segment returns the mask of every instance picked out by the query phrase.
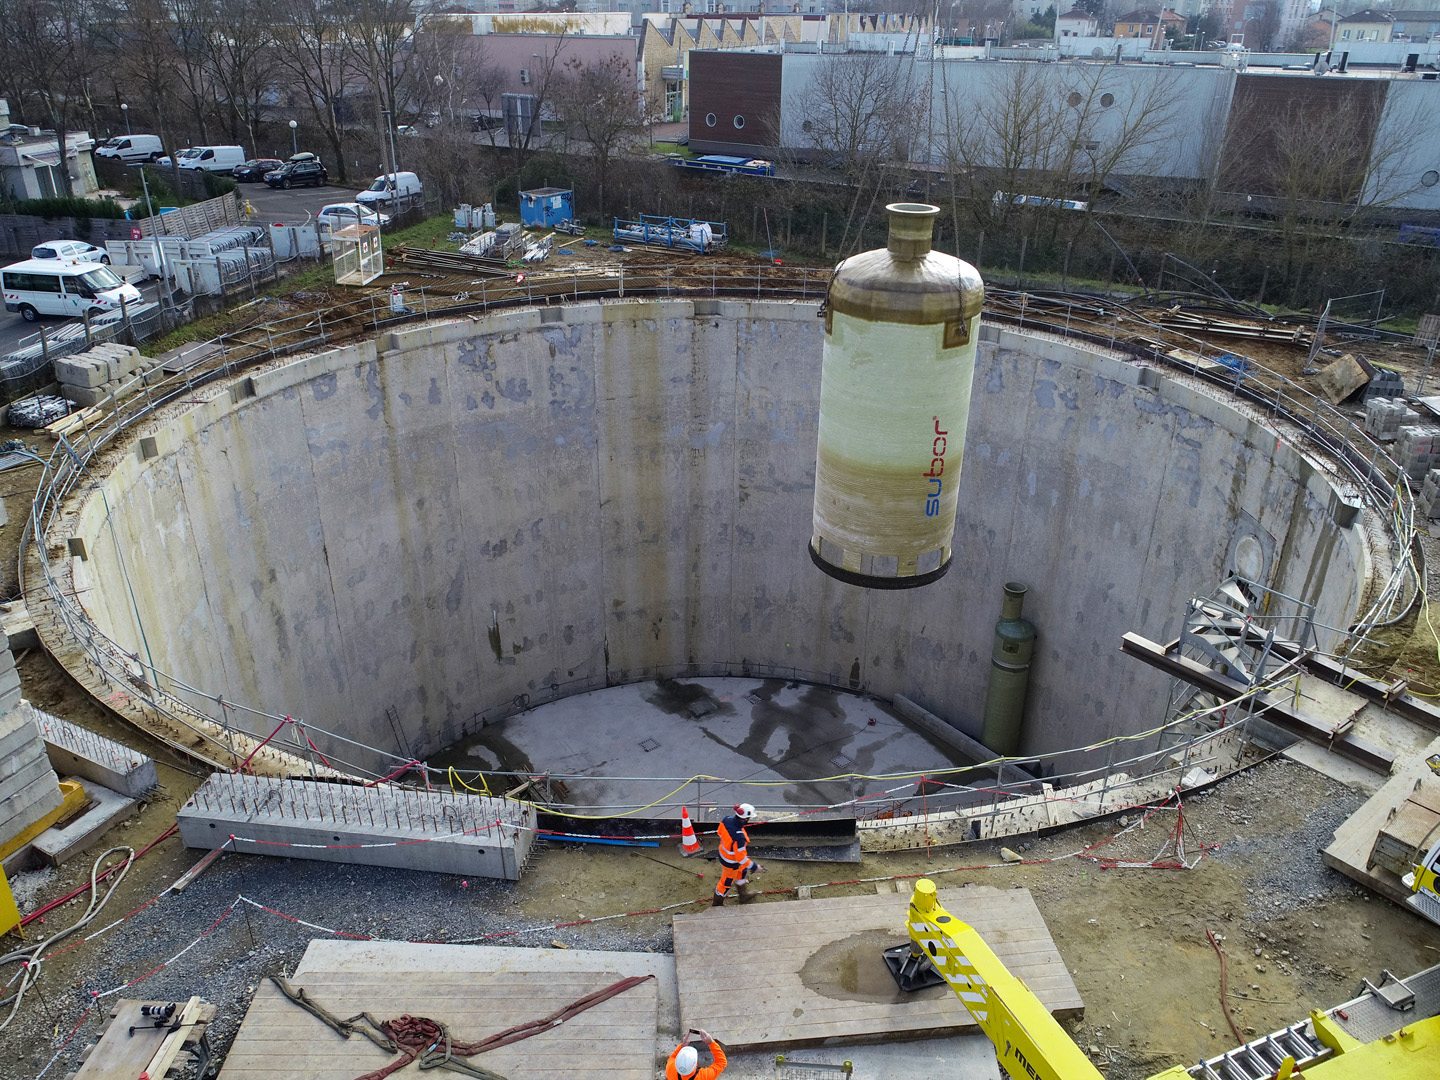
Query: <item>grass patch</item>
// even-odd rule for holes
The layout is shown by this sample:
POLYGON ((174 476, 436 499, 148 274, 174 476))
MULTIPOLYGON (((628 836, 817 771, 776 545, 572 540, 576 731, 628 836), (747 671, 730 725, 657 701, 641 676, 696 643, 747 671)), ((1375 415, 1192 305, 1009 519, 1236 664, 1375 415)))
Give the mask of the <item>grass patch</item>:
POLYGON ((670 141, 656 141, 651 144, 652 153, 656 155, 664 155, 675 154, 688 159, 698 156, 685 145, 670 141))

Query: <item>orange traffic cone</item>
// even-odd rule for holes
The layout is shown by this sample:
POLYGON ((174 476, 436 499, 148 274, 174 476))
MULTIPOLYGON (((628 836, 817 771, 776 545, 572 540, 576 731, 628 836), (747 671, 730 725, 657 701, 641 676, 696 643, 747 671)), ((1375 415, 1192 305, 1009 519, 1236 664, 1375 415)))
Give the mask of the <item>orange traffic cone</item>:
POLYGON ((701 853, 702 849, 695 832, 686 807, 682 807, 682 827, 680 847, 683 857, 690 857, 701 853))

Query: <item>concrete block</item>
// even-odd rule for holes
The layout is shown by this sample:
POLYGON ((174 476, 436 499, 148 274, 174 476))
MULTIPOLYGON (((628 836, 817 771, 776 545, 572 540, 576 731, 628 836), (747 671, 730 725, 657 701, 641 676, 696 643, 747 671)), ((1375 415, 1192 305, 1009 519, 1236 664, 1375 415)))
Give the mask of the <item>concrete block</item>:
POLYGON ((16 789, 14 782, 16 778, 27 775, 27 770, 33 770, 37 760, 46 756, 44 742, 37 738, 25 741, 10 754, 0 760, 0 798, 16 789))
POLYGON ((33 722, 22 705, 0 716, 0 761, 4 761, 30 743, 40 741, 40 737, 33 722))
POLYGON ((46 761, 45 773, 33 780, 29 785, 0 801, 0 844, 5 843, 63 804, 63 796, 58 785, 58 780, 46 761))
POLYGON ((176 815, 185 846, 213 851, 233 836, 232 851, 353 864, 375 865, 518 880, 532 841, 536 822, 533 807, 506 800, 443 791, 421 792, 385 785, 369 788, 319 782, 215 773, 198 789, 176 815))
POLYGON ((56 377, 67 388, 90 388, 100 385, 110 377, 108 364, 89 358, 88 354, 79 354, 68 358, 57 359, 55 363, 56 377))
POLYGON ((155 763, 151 758, 122 744, 63 719, 33 708, 28 703, 16 712, 30 711, 33 715, 35 726, 46 748, 50 762, 60 775, 77 777, 134 799, 144 798, 159 785, 155 763))
POLYGON ((106 400, 111 395, 102 383, 93 387, 65 386, 63 395, 82 408, 95 406, 106 400))
POLYGON ((39 641, 34 622, 22 600, 6 605, 0 606, 0 631, 4 631, 0 638, 7 642, 11 652, 39 647, 39 641))
POLYGON ((95 844, 116 824, 134 815, 137 801, 93 782, 82 780, 81 784, 90 800, 90 805, 80 814, 65 825, 53 827, 42 832, 32 843, 35 852, 43 861, 53 866, 58 866, 95 844))

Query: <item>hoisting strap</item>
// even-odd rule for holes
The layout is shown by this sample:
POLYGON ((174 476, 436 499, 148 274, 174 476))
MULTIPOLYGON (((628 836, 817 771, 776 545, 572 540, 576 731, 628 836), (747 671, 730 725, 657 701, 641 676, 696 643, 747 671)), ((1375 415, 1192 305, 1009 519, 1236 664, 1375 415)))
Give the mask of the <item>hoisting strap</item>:
POLYGON ((418 1059, 420 1069, 442 1068, 483 1080, 507 1080, 503 1076, 462 1060, 549 1031, 577 1015, 655 977, 655 975, 628 977, 579 999, 544 1017, 528 1021, 472 1043, 454 1042, 444 1024, 427 1018, 404 1015, 394 1020, 379 1022, 366 1011, 342 1020, 308 996, 303 988, 294 987, 282 976, 271 976, 271 980, 286 998, 313 1015, 346 1039, 357 1033, 369 1039, 379 1047, 403 1055, 385 1067, 363 1075, 355 1080, 381 1080, 418 1059))

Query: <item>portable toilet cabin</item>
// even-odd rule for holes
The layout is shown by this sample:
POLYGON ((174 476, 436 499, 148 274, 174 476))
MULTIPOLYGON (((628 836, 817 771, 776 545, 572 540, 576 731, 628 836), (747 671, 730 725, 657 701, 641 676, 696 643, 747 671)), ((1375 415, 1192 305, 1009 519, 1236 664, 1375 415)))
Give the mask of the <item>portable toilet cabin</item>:
POLYGON ((526 227, 551 228, 563 222, 573 219, 573 190, 549 187, 520 191, 521 224, 526 227))

